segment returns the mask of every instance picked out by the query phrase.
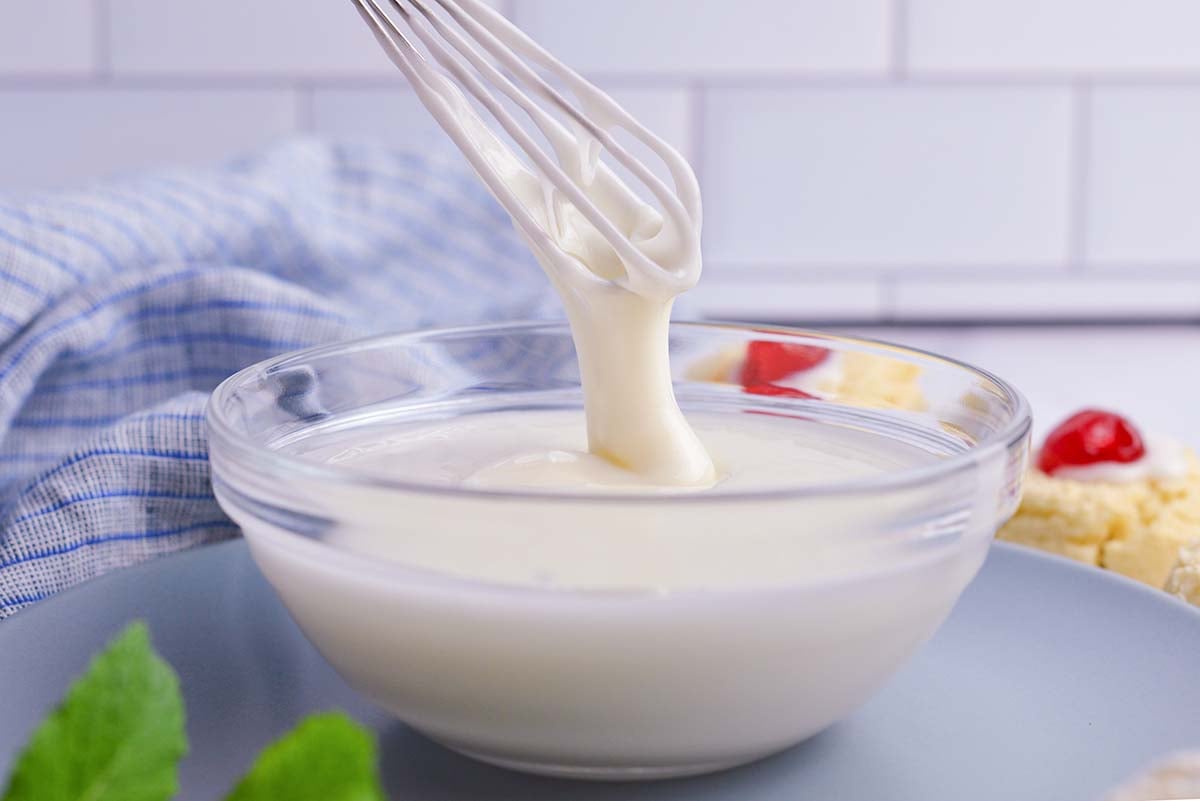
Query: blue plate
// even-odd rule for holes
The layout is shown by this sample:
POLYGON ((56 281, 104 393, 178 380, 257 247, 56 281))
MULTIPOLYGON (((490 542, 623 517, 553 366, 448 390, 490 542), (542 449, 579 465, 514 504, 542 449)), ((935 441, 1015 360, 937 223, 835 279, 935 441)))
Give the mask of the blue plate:
POLYGON ((472 762, 425 740, 360 698, 341 681, 303 638, 252 563, 243 542, 237 540, 107 575, 31 608, 0 624, 0 775, 4 775, 27 735, 106 640, 133 618, 147 619, 157 647, 180 673, 187 703, 191 750, 182 770, 182 801, 220 798, 263 745, 312 711, 341 707, 379 732, 386 787, 396 801, 631 801, 794 801, 798 799, 961 801, 1040 799, 1095 801, 1116 783, 1166 751, 1200 745, 1200 613, 1167 596, 1113 575, 1013 546, 999 544, 943 629, 874 699, 849 719, 786 753, 740 769, 702 778, 643 784, 588 784, 523 776, 472 762))

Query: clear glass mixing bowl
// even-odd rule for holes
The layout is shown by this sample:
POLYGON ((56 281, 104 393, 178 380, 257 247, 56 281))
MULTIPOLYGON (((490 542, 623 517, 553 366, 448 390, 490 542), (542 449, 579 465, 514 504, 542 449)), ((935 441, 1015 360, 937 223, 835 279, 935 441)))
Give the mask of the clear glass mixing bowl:
POLYGON ((671 331, 677 395, 684 412, 727 415, 732 427, 747 413, 775 415, 783 425, 835 427, 905 445, 928 455, 919 465, 853 481, 789 483, 761 490, 647 495, 482 490, 415 482, 313 461, 304 444, 416 421, 508 410, 583 409, 573 348, 565 324, 506 324, 380 337, 288 354, 253 366, 229 378, 213 394, 207 412, 214 488, 221 505, 242 527, 254 558, 307 636, 349 683, 409 724, 455 750, 504 766, 547 774, 597 778, 666 777, 706 772, 756 759, 799 742, 853 711, 940 625, 981 565, 995 530, 1015 510, 1027 456, 1030 413, 1020 393, 988 373, 939 356, 866 340, 780 328, 677 323, 671 331), (749 394, 734 380, 741 355, 754 340, 828 348, 842 367, 842 380, 809 388, 817 398, 749 394))

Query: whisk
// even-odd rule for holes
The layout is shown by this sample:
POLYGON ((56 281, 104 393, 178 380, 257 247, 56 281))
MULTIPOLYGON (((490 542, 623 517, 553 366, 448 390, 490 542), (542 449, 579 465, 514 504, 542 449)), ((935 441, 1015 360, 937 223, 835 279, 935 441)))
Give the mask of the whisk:
POLYGON ((351 0, 392 61, 405 74, 419 98, 458 147, 546 265, 582 280, 606 280, 647 297, 670 297, 693 286, 699 276, 700 193, 693 171, 680 154, 614 102, 480 0, 351 0), (581 262, 561 248, 563 216, 572 206, 605 241, 619 262, 612 274, 581 262), (669 187, 612 135, 619 127, 666 164, 675 186, 669 187), (600 158, 602 149, 644 185, 658 201, 660 214, 643 204, 600 158), (462 90, 468 92, 528 158, 534 172, 529 171, 467 100, 462 90), (497 90, 524 112, 551 147, 541 146, 496 95, 497 90), (532 203, 517 188, 526 189, 540 175, 541 203, 532 203), (576 99, 573 104, 534 67, 556 78, 576 99), (414 36, 443 70, 434 67, 409 37, 414 36))

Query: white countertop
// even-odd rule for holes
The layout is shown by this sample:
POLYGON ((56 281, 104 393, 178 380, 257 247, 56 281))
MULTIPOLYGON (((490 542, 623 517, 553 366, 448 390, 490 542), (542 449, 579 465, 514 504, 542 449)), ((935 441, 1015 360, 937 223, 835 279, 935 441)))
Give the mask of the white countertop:
POLYGON ((992 372, 1013 384, 1026 395, 1034 409, 1036 438, 1068 414, 1084 406, 1107 408, 1127 414, 1142 428, 1158 431, 1200 447, 1200 326, 1162 326, 921 327, 855 329, 854 333, 925 349, 966 361, 992 372))

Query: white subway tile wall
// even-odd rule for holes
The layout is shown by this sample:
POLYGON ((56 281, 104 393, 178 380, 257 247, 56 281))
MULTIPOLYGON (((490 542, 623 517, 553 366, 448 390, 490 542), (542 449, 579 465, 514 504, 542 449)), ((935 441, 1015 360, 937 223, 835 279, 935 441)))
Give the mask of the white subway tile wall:
POLYGON ((97 59, 95 48, 97 23, 93 0, 39 0, 29 3, 18 0, 0 4, 0 74, 91 75, 97 59))
POLYGON ((913 265, 964 267, 1014 263, 1046 265, 1049 270, 1066 258, 1070 99, 1066 89, 1004 88, 983 93, 959 87, 898 87, 712 90, 706 99, 703 125, 709 146, 700 163, 707 192, 707 258, 713 262, 803 267, 869 265, 903 270, 913 265))
POLYGON ((1135 264, 1149 262, 1194 264, 1200 251, 1200 86, 1194 87, 1128 87, 1096 89, 1090 97, 1091 116, 1095 123, 1090 145, 1093 161, 1085 218, 1087 222, 1086 254, 1095 263, 1135 264))
POLYGON ((1200 69, 1200 49, 1196 45, 1196 33, 1200 28, 1200 4, 1192 0, 908 0, 907 38, 911 69, 915 73, 1087 74, 1119 74, 1129 72, 1170 72, 1200 69))
POLYGON ((321 0, 294 2, 290 0, 211 0, 202 3, 185 0, 107 0, 111 67, 114 76, 265 76, 310 77, 325 75, 388 76, 394 69, 348 2, 321 0))
MULTIPOLYGON (((388 142, 400 147, 417 147, 444 135, 413 93, 403 87, 355 88, 314 88, 311 94, 311 122, 314 130, 337 139, 369 139, 388 142)), ((693 145, 690 95, 686 90, 631 87, 607 87, 614 98, 631 113, 657 134, 680 150, 685 156, 693 157, 693 145)), ((663 177, 670 175, 663 165, 652 164, 663 177)))
MULTIPOLYGON (((613 92, 616 98, 694 161, 705 193, 707 277, 685 308, 686 313, 805 322, 1074 319, 1200 319, 1200 46, 1200 3, 1195 0, 611 0, 492 0, 548 47, 613 92)), ((0 193, 46 188, 170 162, 210 162, 297 132, 415 146, 439 134, 344 0, 41 0, 0 3, 0 193)))
POLYGON ((678 302, 682 315, 690 317, 707 315, 736 320, 813 320, 842 323, 881 320, 886 312, 881 282, 868 280, 850 281, 835 278, 806 282, 801 293, 793 281, 748 281, 711 271, 704 279, 678 302))
POLYGON ((76 88, 0 89, 0 189, 66 184, 94 177, 189 161, 215 161, 294 131, 298 95, 290 89, 200 89, 183 92, 164 89, 76 88))
POLYGON ((552 52, 568 57, 573 67, 588 73, 696 77, 747 76, 786 73, 848 73, 879 74, 887 68, 890 27, 889 0, 636 0, 517 0, 513 8, 515 21, 552 52))
POLYGON ((985 278, 971 281, 915 280, 898 284, 891 302, 899 318, 915 321, 957 320, 966 321, 988 318, 993 307, 1009 309, 1009 319, 1033 321, 1050 320, 1076 321, 1102 319, 1113 316, 1132 316, 1137 318, 1200 319, 1200 281, 1144 278, 1135 281, 1094 278, 1087 280, 1029 278, 1021 281, 985 278))

